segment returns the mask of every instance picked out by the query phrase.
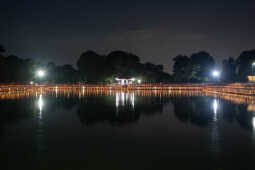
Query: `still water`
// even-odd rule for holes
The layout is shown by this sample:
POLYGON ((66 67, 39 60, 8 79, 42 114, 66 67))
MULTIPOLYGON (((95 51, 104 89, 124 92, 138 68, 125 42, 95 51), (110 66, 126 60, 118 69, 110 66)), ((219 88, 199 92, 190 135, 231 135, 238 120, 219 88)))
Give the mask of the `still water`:
POLYGON ((84 89, 78 92, 59 91, 55 91, 8 94, 0 94, 0 105, 1 109, 0 122, 0 151, 1 169, 48 169, 52 170, 79 169, 156 169, 255 169, 255 110, 254 99, 250 97, 191 93, 146 91, 148 92, 89 92, 84 89))

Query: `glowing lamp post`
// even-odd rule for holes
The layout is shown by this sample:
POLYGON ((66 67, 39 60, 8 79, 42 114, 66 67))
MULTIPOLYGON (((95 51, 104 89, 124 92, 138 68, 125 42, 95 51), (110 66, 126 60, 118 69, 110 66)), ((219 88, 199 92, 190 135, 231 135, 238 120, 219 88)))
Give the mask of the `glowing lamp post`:
POLYGON ((44 78, 46 74, 44 70, 38 70, 36 73, 36 77, 40 78, 39 79, 39 81, 43 79, 44 78))
POLYGON ((254 74, 254 70, 255 62, 253 62, 252 65, 252 77, 254 74))
POLYGON ((39 70, 38 72, 37 70, 37 75, 39 78, 43 78, 45 76, 45 72, 43 70, 39 70))
POLYGON ((212 76, 217 80, 219 80, 220 76, 220 72, 218 70, 214 70, 212 73, 212 76))
POLYGON ((214 77, 219 77, 220 74, 219 71, 213 71, 212 74, 214 77))

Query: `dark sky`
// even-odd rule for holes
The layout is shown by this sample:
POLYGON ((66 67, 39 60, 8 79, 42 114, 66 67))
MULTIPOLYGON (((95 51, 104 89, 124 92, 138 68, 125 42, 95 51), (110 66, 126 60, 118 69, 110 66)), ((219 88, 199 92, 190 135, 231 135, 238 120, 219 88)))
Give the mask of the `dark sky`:
POLYGON ((79 55, 84 51, 90 49, 102 54, 106 54, 113 50, 124 50, 140 56, 143 62, 148 61, 160 64, 164 64, 166 72, 170 70, 171 58, 179 54, 186 54, 186 55, 203 50, 207 51, 219 61, 223 58, 231 56, 236 57, 244 50, 255 49, 255 0, 170 0, 162 1, 158 0, 152 1, 133 0, 120 1, 108 0, 104 1, 94 0, 74 0, 70 1, 58 0, 45 0, 41 1, 33 0, 2 0, 0 7, 0 43, 4 45, 8 52, 24 58, 31 58, 41 60, 53 61, 59 64, 70 63, 74 65, 79 55))

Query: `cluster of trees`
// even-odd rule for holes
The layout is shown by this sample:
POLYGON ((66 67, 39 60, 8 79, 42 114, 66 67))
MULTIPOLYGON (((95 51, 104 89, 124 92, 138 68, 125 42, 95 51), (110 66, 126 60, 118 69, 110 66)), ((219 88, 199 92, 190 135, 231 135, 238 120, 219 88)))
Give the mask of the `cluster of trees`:
POLYGON ((77 70, 76 70, 70 65, 57 66, 53 63, 43 64, 36 62, 30 59, 23 59, 13 55, 10 55, 6 56, 5 54, 5 50, 1 44, 0 46, 0 82, 3 83, 27 83, 31 81, 39 81, 39 79, 36 75, 37 70, 39 69, 43 69, 47 71, 47 77, 43 79, 45 80, 43 81, 58 83, 76 82, 80 80, 79 74, 77 70))
MULTIPOLYGON (((180 82, 184 83, 191 82, 209 82, 214 80, 211 74, 212 70, 216 69, 215 59, 207 52, 199 52, 191 55, 190 57, 182 55, 178 55, 173 59, 174 63, 173 70, 173 78, 175 82, 180 82)), ((252 65, 255 61, 255 50, 246 51, 242 52, 236 60, 231 57, 223 60, 221 69, 217 68, 217 69, 221 70, 221 82, 247 82, 248 75, 253 75, 253 69, 254 65, 252 65)))
POLYGON ((5 49, 0 44, 0 82, 9 82, 7 83, 14 82, 20 82, 29 81, 30 79, 33 75, 32 75, 34 67, 35 66, 33 61, 29 59, 22 59, 18 57, 13 55, 7 56, 4 55, 5 51, 5 49))
POLYGON ((141 79, 145 82, 157 83, 162 82, 169 82, 173 79, 169 74, 164 72, 162 65, 155 65, 151 63, 146 63, 144 64, 140 62, 140 58, 134 54, 128 53, 121 51, 114 51, 107 55, 100 55, 93 51, 87 51, 82 53, 77 62, 78 69, 81 75, 82 79, 88 82, 114 82, 116 77, 121 78, 131 78, 133 77, 141 79))
MULTIPOLYGON (((146 63, 141 63, 140 58, 133 54, 121 51, 114 51, 106 55, 101 55, 93 51, 87 51, 81 54, 77 62, 77 70, 71 65, 65 65, 57 66, 55 63, 51 62, 47 64, 42 64, 29 59, 22 59, 13 55, 6 56, 4 47, 0 44, 0 83, 13 83, 17 82, 22 83, 26 83, 32 80, 38 79, 36 76, 36 71, 40 68, 46 70, 47 74, 46 78, 43 80, 52 83, 69 83, 80 82, 82 81, 88 83, 113 83, 116 77, 121 78, 130 78, 134 77, 142 80, 146 83, 167 83, 171 82, 180 83, 205 82, 215 81, 214 80, 211 74, 212 70, 216 69, 215 59, 208 53, 203 51, 195 53, 190 56, 180 55, 174 57, 173 74, 171 75, 163 71, 163 65, 156 65, 148 62, 146 63)), ((255 62, 255 50, 242 52, 236 60, 231 57, 223 60, 221 67, 221 77, 220 76, 221 82, 246 82, 248 75, 253 75, 253 68, 255 65, 251 65, 255 62)))
POLYGON ((209 53, 205 52, 198 52, 200 53, 195 53, 190 56, 190 57, 182 55, 179 55, 174 58, 173 75, 175 81, 178 82, 202 82, 209 81, 210 79, 210 75, 208 74, 215 66, 215 62, 213 58, 209 53))
POLYGON ((58 66, 54 63, 50 62, 47 64, 42 64, 34 61, 30 59, 22 59, 18 57, 14 56, 4 56, 5 51, 3 47, 4 46, 0 46, 0 82, 4 83, 8 82, 9 83, 14 82, 25 83, 29 82, 33 80, 42 80, 51 83, 72 83, 76 82, 97 83, 113 83, 116 77, 123 78, 131 78, 133 77, 141 79, 145 82, 157 83, 162 82, 169 82, 173 79, 169 74, 164 72, 162 65, 157 65, 150 63, 141 63, 139 57, 133 54, 121 51, 114 51, 107 55, 100 55, 93 51, 87 51, 81 54, 77 62, 77 70, 70 65, 64 65, 58 66), (46 70, 47 74, 46 78, 41 78, 39 79, 36 75, 36 71, 39 69, 46 70))
POLYGON ((246 51, 242 52, 235 62, 234 64, 236 69, 236 73, 239 81, 247 81, 247 76, 249 75, 253 75, 253 68, 251 68, 255 66, 253 64, 255 61, 255 50, 249 50, 251 51, 246 51))
POLYGON ((81 77, 79 73, 76 69, 74 69, 72 65, 66 64, 67 65, 58 66, 54 63, 53 62, 49 62, 46 67, 45 69, 47 72, 47 76, 45 78, 48 82, 53 83, 73 83, 77 82, 81 80, 81 77))

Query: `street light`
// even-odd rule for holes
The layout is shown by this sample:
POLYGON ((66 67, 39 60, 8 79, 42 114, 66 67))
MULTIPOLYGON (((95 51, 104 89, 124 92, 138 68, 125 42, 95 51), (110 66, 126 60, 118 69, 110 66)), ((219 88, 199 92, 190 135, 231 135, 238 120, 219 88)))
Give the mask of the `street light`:
POLYGON ((253 62, 252 65, 252 77, 254 74, 254 68, 253 67, 255 66, 255 62, 253 62))
POLYGON ((41 70, 38 70, 36 74, 37 74, 37 76, 41 78, 45 76, 45 71, 41 70))
POLYGON ((138 84, 141 84, 141 80, 139 79, 137 80, 138 84))
POLYGON ((219 80, 220 74, 221 73, 217 70, 215 70, 212 72, 212 76, 218 80, 219 80))
POLYGON ((220 76, 220 72, 216 70, 215 69, 212 73, 213 76, 215 77, 219 77, 220 76))

